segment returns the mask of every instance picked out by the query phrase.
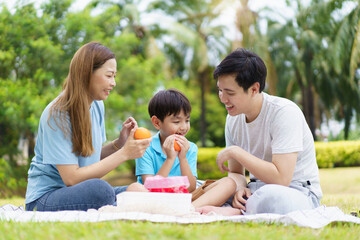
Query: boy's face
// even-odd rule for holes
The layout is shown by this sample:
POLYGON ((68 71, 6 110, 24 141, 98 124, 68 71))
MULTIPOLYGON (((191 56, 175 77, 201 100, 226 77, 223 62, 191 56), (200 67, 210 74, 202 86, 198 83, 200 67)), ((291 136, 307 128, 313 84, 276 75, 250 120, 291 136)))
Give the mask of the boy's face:
POLYGON ((217 85, 219 97, 221 102, 225 105, 227 111, 230 116, 234 116, 240 114, 247 114, 251 109, 251 105, 252 100, 250 92, 245 92, 243 88, 238 85, 235 79, 235 75, 223 75, 218 77, 217 85))
POLYGON ((190 115, 185 115, 182 109, 181 112, 177 115, 176 116, 173 114, 165 117, 163 121, 159 121, 159 129, 161 136, 165 137, 165 138, 173 134, 176 134, 184 136, 187 134, 190 129, 190 115))

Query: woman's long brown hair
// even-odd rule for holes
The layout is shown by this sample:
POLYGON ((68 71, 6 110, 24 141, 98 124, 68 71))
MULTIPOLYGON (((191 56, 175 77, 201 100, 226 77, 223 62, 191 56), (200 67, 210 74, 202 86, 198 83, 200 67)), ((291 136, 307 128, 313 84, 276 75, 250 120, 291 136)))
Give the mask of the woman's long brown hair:
POLYGON ((91 42, 82 46, 74 55, 71 61, 68 75, 63 86, 63 91, 51 107, 48 122, 50 128, 49 120, 52 115, 56 124, 63 132, 65 137, 69 137, 70 133, 73 146, 73 153, 86 157, 91 155, 94 151, 92 140, 91 119, 89 109, 89 103, 90 95, 89 91, 91 78, 94 71, 102 66, 107 60, 116 58, 115 57, 111 50, 97 42, 91 42), (71 126, 67 125, 67 118, 69 118, 71 126))

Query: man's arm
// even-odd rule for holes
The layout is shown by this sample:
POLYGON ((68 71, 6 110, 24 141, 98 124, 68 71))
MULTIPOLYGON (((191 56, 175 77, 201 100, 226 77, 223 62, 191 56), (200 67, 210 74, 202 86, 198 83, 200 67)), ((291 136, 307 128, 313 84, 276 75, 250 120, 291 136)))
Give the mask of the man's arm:
MULTIPOLYGON (((260 180, 268 184, 277 184, 287 186, 289 186, 290 182, 291 182, 296 163, 297 153, 277 154, 273 154, 272 158, 272 162, 268 162, 258 158, 237 146, 232 146, 222 150, 218 155, 217 159, 217 163, 219 168, 222 172, 230 170, 223 163, 229 159, 232 159, 238 163, 245 168, 260 180)), ((233 163, 229 164, 230 168, 233 163)))

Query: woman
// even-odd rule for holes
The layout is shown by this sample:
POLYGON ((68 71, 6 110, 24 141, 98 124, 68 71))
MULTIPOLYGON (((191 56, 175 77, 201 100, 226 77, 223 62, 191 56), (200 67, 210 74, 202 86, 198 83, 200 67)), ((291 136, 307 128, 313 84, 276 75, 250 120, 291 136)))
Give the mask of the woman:
POLYGON ((124 122, 119 137, 109 144, 101 146, 106 140, 105 131, 104 106, 103 102, 108 96, 115 85, 115 80, 117 65, 114 54, 106 47, 96 42, 91 42, 81 47, 75 54, 70 64, 69 73, 65 81, 62 93, 48 105, 42 114, 40 121, 35 149, 35 154, 28 172, 28 183, 25 202, 27 210, 49 211, 68 210, 80 210, 97 209, 105 205, 114 205, 116 201, 116 195, 126 190, 126 187, 113 187, 101 178, 127 160, 141 157, 150 143, 151 139, 139 140, 134 140, 134 132, 137 127, 137 122, 131 117, 124 122))

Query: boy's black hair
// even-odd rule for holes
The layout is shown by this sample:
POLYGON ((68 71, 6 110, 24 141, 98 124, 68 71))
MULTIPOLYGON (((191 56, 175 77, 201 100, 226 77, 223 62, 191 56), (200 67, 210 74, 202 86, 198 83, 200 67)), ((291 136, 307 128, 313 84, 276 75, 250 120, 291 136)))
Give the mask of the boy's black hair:
POLYGON ((183 93, 176 89, 162 90, 158 92, 153 96, 149 102, 148 106, 148 110, 150 117, 155 116, 160 120, 163 121, 165 117, 174 114, 175 116, 183 110, 184 114, 188 116, 191 112, 191 105, 188 99, 183 93))
POLYGON ((226 75, 235 75, 235 79, 239 86, 243 88, 246 93, 248 88, 254 84, 255 82, 259 82, 260 86, 259 91, 261 93, 265 86, 265 82, 267 73, 267 69, 264 62, 259 56, 252 52, 243 48, 238 48, 223 59, 213 72, 213 77, 217 80, 219 76, 226 75))

